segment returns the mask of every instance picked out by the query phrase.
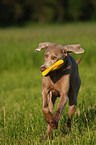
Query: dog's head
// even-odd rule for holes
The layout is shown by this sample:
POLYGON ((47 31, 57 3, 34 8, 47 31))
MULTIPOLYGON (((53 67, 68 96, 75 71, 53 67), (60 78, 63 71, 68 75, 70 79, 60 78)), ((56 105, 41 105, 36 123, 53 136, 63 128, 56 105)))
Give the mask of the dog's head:
POLYGON ((40 43, 39 46, 35 51, 38 52, 36 51, 41 51, 42 49, 46 49, 45 53, 44 54, 44 63, 41 67, 40 69, 42 73, 46 68, 47 68, 57 61, 57 60, 61 59, 65 59, 63 58, 67 57, 67 54, 73 52, 77 54, 80 53, 84 53, 84 50, 82 49, 80 44, 69 45, 63 46, 59 44, 48 42, 44 42, 46 43, 40 43))

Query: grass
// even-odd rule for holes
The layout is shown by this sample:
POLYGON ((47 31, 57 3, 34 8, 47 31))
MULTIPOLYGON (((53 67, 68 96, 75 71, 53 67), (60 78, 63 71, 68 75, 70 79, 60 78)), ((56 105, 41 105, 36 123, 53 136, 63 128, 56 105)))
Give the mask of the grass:
MULTIPOLYGON (((26 144, 37 144, 44 145, 51 144, 58 145, 56 144, 81 145, 96 145, 96 101, 95 97, 96 93, 96 35, 96 23, 72 23, 62 25, 58 24, 52 25, 40 25, 26 26, 21 28, 13 27, 4 29, 0 29, 0 144, 26 144), (63 45, 76 43, 80 43, 85 50, 85 54, 77 55, 72 54, 76 59, 82 56, 83 60, 79 65, 79 70, 82 82, 82 83, 78 97, 78 104, 76 112, 72 120, 72 129, 67 134, 65 131, 65 125, 68 115, 68 103, 63 110, 58 129, 53 131, 54 140, 48 140, 44 141, 44 137, 46 133, 47 125, 45 118, 42 111, 42 98, 41 91, 42 87, 41 85, 42 77, 39 69, 43 62, 43 55, 44 51, 40 52, 36 54, 34 50, 38 47, 38 42, 44 42, 49 41, 59 43, 63 45)), ((57 104, 59 100, 58 98, 54 109, 55 114, 57 104)))

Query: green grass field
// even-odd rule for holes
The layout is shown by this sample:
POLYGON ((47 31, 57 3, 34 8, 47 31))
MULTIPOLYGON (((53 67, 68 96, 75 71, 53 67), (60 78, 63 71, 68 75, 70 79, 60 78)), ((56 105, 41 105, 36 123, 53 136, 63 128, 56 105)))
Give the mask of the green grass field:
MULTIPOLYGON (((73 23, 69 24, 35 25, 26 26, 19 28, 15 27, 0 29, 0 143, 6 145, 32 144, 35 145, 43 144, 48 145, 48 144, 61 145, 65 144, 68 145, 96 145, 96 23, 73 23), (65 125, 68 115, 68 103, 62 113, 58 129, 53 131, 53 140, 48 139, 44 141, 44 137, 46 133, 47 128, 47 124, 44 116, 42 110, 42 97, 41 93, 42 89, 42 76, 40 71, 40 67, 43 63, 43 55, 44 51, 37 53, 34 52, 40 42, 44 42, 46 41, 55 42, 64 45, 69 44, 80 43, 83 49, 85 49, 85 53, 77 55, 72 54, 76 60, 77 58, 82 57, 82 61, 79 65, 79 70, 81 78, 82 84, 79 92, 77 109, 72 120, 72 130, 66 133, 65 125)), ((54 109, 55 114, 57 104, 59 100, 58 98, 54 109)))

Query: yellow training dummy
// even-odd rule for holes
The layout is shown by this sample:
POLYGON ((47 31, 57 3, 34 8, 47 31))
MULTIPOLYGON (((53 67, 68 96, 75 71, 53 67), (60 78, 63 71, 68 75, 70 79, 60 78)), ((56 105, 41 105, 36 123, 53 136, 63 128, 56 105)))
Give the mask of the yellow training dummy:
POLYGON ((64 63, 64 61, 63 60, 59 60, 56 62, 44 71, 42 73, 43 76, 45 76, 51 71, 59 69, 64 63))

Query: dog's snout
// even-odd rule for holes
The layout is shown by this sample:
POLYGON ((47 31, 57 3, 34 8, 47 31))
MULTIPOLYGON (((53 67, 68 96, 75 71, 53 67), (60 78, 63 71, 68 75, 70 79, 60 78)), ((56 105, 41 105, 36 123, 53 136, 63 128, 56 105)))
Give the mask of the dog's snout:
POLYGON ((40 71, 43 72, 46 68, 43 64, 40 68, 40 71))

